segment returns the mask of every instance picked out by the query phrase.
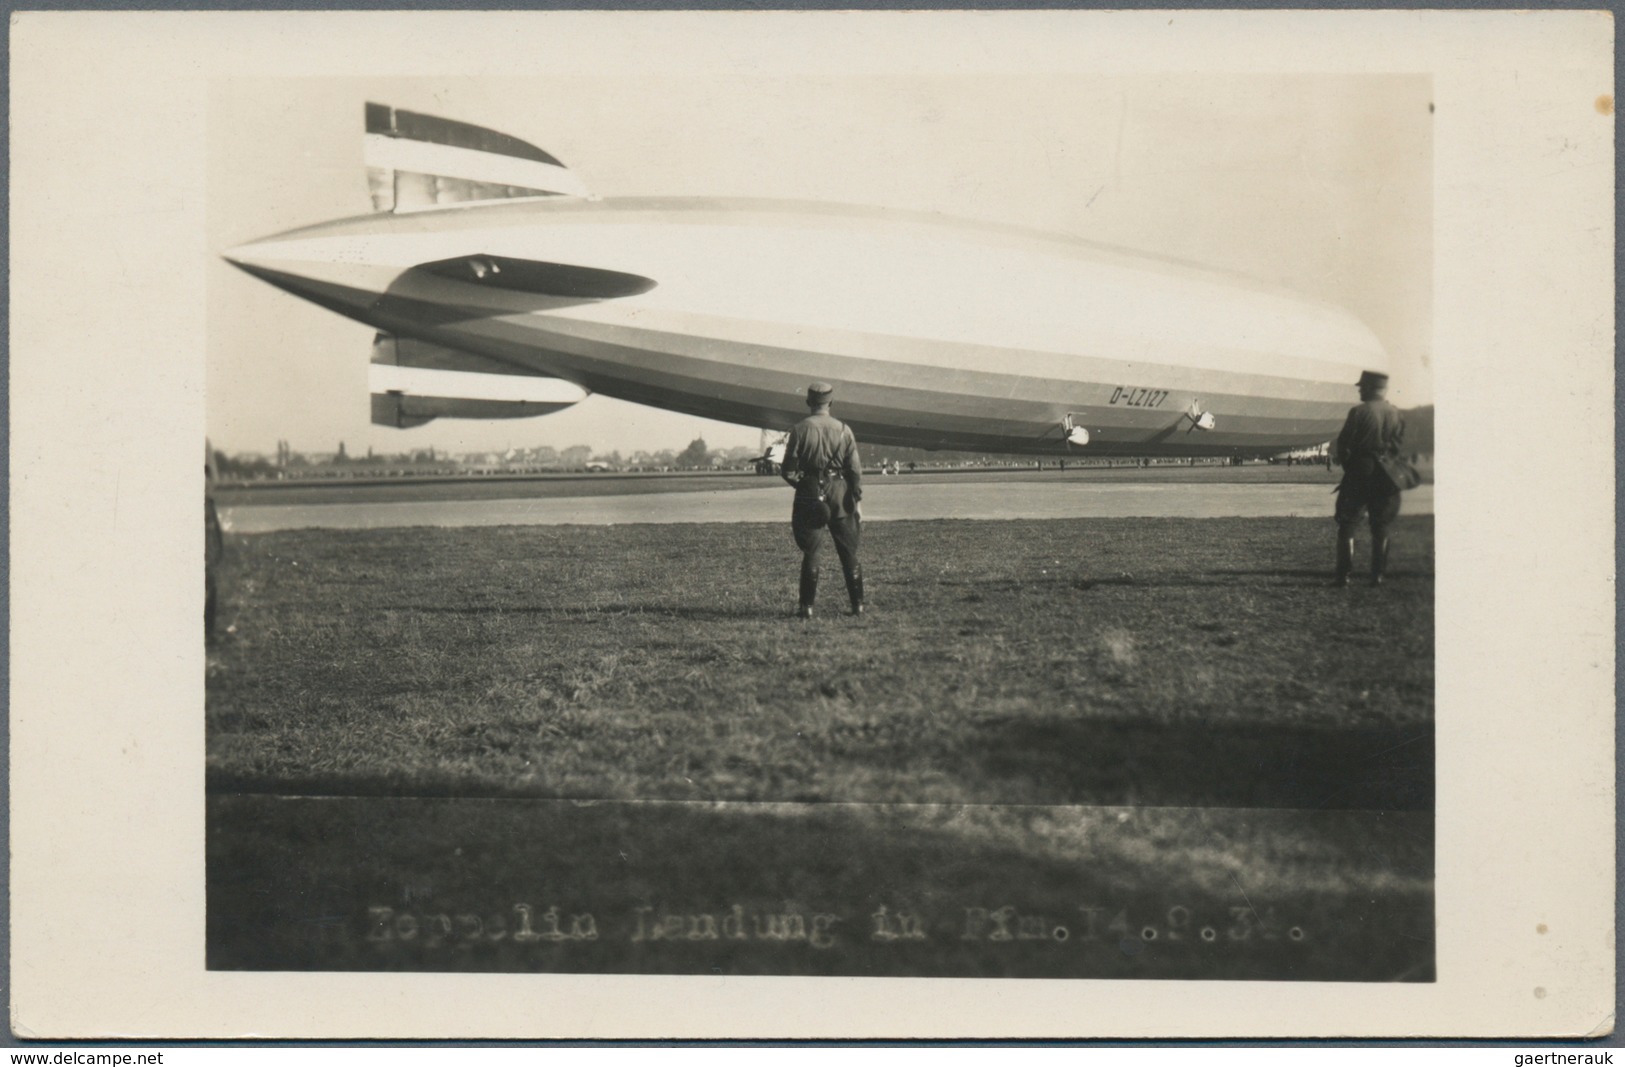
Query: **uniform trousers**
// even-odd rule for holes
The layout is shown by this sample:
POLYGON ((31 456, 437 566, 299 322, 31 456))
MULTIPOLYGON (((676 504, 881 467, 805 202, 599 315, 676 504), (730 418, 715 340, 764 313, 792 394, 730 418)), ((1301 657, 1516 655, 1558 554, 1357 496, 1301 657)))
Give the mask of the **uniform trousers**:
MULTIPOLYGON (((792 512, 792 530, 796 543, 803 553, 800 597, 802 605, 811 606, 815 599, 819 568, 819 555, 824 542, 825 524, 820 522, 820 506, 817 498, 797 493, 792 512)), ((833 540, 849 593, 862 578, 858 555, 862 522, 856 515, 849 514, 839 517, 831 517, 826 525, 833 540)))
POLYGON ((1345 469, 1345 476, 1339 488, 1335 511, 1340 537, 1352 539, 1362 518, 1369 514, 1369 524, 1374 541, 1380 542, 1386 539, 1389 527, 1398 516, 1400 509, 1400 493, 1386 477, 1373 458, 1352 459, 1345 469))

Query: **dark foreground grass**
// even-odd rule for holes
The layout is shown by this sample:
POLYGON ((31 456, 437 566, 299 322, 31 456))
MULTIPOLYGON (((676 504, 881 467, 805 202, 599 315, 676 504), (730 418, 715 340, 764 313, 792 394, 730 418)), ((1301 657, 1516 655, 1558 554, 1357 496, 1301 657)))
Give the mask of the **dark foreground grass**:
POLYGON ((1432 980, 1431 819, 1427 813, 953 806, 697 804, 376 798, 215 797, 209 804, 208 963, 213 969, 473 970, 586 972, 1407 981, 1432 980))
POLYGON ((222 587, 233 632, 213 654, 208 682, 208 961, 211 968, 1366 980, 1432 980, 1433 730, 1432 522, 1425 516, 1400 523, 1389 585, 1328 589, 1329 523, 1294 519, 883 523, 864 531, 873 614, 843 618, 838 575, 826 574, 825 616, 805 626, 792 618, 797 556, 781 526, 665 526, 288 532, 235 539, 222 587))
POLYGON ((1258 806, 1381 809, 1426 809, 1432 800, 1433 627, 1431 518, 1401 520, 1387 586, 1328 589, 1329 522, 1288 519, 877 523, 864 530, 872 614, 857 620, 839 615, 844 599, 833 558, 825 566, 824 616, 805 626, 792 619, 797 556, 784 527, 741 525, 302 531, 235 538, 223 585, 232 633, 215 654, 207 687, 209 781, 212 790, 623 799, 1258 806))

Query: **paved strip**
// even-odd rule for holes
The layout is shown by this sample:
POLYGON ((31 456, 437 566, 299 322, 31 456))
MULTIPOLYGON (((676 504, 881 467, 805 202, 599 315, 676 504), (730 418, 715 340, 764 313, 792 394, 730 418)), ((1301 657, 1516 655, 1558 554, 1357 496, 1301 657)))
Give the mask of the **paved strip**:
MULTIPOLYGON (((1331 517, 1334 498, 1326 485, 1111 485, 1089 482, 1027 486, 991 483, 901 484, 869 479, 863 513, 866 521, 964 519, 1331 517)), ((366 529, 410 526, 583 525, 788 521, 791 496, 786 487, 771 486, 730 491, 512 500, 439 501, 313 505, 246 504, 222 508, 222 523, 233 533, 260 533, 301 528, 366 529)), ((1433 486, 1425 485, 1404 495, 1403 514, 1433 514, 1433 486)))

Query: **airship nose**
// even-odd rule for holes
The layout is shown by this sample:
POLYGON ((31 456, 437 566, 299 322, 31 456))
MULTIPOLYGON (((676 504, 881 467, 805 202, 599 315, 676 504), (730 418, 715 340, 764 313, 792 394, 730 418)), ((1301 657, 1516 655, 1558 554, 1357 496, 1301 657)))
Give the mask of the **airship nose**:
POLYGON ((259 241, 235 246, 221 253, 223 259, 234 266, 283 290, 302 296, 310 295, 309 285, 313 280, 308 264, 302 269, 286 256, 277 254, 267 246, 271 242, 259 241))
POLYGON ((237 245, 221 253, 222 258, 233 265, 254 275, 272 280, 272 275, 294 277, 319 276, 323 273, 322 260, 330 257, 321 254, 323 250, 291 244, 273 236, 237 245))
POLYGON ((401 271, 375 263, 343 237, 279 235, 237 245, 222 251, 222 258, 241 270, 283 290, 351 316, 371 305, 401 271))
POLYGON ((235 266, 257 276, 266 277, 271 273, 296 274, 291 257, 279 253, 276 247, 278 243, 274 237, 238 244, 220 253, 223 259, 235 266))
POLYGON ((251 242, 228 249, 221 253, 222 258, 233 265, 246 269, 248 265, 254 262, 256 242, 251 242))
POLYGON ((309 259, 325 250, 321 247, 330 243, 320 231, 320 227, 306 227, 257 237, 224 250, 220 255, 233 265, 245 268, 270 265, 275 260, 309 259), (313 243, 311 237, 318 238, 313 243))

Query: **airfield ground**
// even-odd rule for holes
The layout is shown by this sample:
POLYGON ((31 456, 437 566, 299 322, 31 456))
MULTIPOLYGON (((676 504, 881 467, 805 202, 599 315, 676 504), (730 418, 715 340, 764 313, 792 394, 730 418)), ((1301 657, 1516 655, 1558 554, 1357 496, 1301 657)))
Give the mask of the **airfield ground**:
POLYGON ((848 619, 833 557, 827 562, 821 619, 793 621, 796 551, 783 524, 296 531, 234 538, 221 584, 229 633, 212 654, 207 686, 209 957, 211 967, 1377 979, 1432 977, 1433 525, 1430 517, 1402 518, 1385 587, 1328 589, 1329 522, 1303 519, 889 522, 864 531, 872 614, 848 619), (899 908, 920 920, 920 937, 893 934, 899 908))
MULTIPOLYGON (((343 504, 639 495, 743 490, 784 485, 777 477, 728 471, 655 473, 649 472, 563 473, 505 476, 450 476, 440 477, 315 479, 228 484, 216 490, 216 499, 224 506, 264 504, 343 504)), ((995 483, 1045 486, 1066 483, 1211 485, 1216 484, 1336 484, 1342 472, 1316 464, 1180 465, 1093 467, 1071 466, 1063 470, 1053 458, 1040 469, 1033 466, 1003 467, 924 468, 895 475, 865 474, 878 485, 995 483)), ((1431 480, 1431 464, 1421 467, 1425 480, 1431 480)))

